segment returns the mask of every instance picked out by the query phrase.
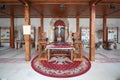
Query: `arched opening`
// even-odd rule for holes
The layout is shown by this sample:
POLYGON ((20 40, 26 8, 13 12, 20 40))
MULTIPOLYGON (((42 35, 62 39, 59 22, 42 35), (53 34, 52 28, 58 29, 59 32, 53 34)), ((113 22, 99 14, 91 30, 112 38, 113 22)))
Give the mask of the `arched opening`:
POLYGON ((61 42, 65 42, 65 23, 61 20, 57 20, 54 24, 55 29, 54 30, 54 41, 57 42, 57 38, 60 37, 61 38, 61 42))

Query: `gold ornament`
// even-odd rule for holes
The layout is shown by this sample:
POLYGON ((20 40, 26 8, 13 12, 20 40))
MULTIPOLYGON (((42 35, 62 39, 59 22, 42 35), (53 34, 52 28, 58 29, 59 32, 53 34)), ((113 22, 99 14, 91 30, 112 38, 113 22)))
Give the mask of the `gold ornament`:
POLYGON ((55 28, 53 25, 52 29, 54 30, 55 28))
POLYGON ((68 29, 66 25, 65 27, 66 31, 68 29))

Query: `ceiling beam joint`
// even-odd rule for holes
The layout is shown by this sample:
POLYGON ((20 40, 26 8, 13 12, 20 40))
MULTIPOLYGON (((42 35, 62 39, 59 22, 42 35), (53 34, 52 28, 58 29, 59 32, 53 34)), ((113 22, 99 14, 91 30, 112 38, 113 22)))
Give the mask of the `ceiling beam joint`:
POLYGON ((90 6, 91 5, 95 4, 96 5, 102 1, 103 0, 91 0, 90 2, 90 6))
POLYGON ((31 2, 28 0, 17 0, 20 2, 24 5, 30 5, 31 2))

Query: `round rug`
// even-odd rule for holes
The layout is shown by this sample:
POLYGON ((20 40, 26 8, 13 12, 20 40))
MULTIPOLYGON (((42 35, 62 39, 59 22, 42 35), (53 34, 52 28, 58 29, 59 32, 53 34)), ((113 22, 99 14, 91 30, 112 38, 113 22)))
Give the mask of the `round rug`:
POLYGON ((62 78, 73 77, 78 76, 84 73, 85 73, 90 69, 91 65, 90 61, 85 57, 84 56, 82 61, 71 61, 69 57, 53 57, 48 61, 39 61, 37 60, 37 56, 32 60, 31 64, 32 68, 37 72, 43 75, 51 77, 62 78))

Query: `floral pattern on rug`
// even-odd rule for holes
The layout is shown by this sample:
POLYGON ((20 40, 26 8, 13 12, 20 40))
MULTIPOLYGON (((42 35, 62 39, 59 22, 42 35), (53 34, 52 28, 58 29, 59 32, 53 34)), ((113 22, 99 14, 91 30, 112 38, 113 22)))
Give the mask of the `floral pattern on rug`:
POLYGON ((33 59, 32 64, 33 69, 39 73, 40 73, 46 76, 63 78, 66 77, 72 77, 80 75, 86 72, 90 69, 91 65, 88 59, 84 57, 83 56, 83 60, 81 61, 75 61, 73 62, 66 57, 66 58, 61 57, 62 60, 59 60, 60 57, 56 57, 55 59, 55 56, 53 61, 51 57, 51 60, 49 61, 39 61, 35 58, 33 59), (65 59, 67 60, 64 60, 65 59))

